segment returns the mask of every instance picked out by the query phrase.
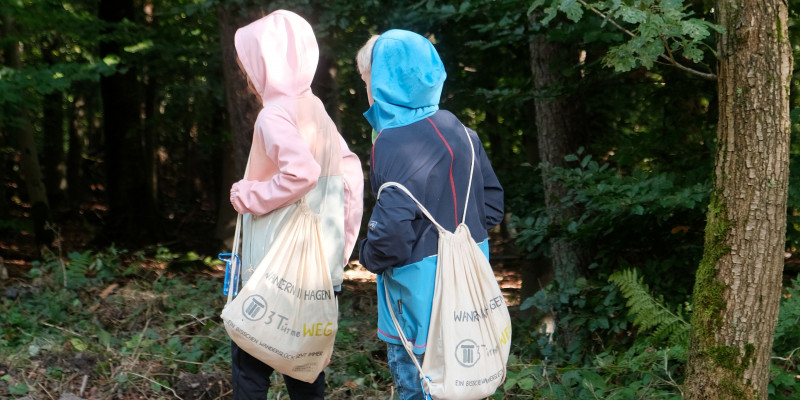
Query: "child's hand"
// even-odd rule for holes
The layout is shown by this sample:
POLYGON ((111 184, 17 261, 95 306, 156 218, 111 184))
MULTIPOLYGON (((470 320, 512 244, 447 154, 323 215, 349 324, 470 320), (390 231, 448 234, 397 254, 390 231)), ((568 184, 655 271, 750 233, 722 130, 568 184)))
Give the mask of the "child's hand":
POLYGON ((230 201, 233 207, 238 213, 243 214, 249 212, 249 211, 245 206, 242 200, 242 196, 246 194, 249 189, 249 186, 247 181, 243 179, 233 184, 230 191, 230 201))

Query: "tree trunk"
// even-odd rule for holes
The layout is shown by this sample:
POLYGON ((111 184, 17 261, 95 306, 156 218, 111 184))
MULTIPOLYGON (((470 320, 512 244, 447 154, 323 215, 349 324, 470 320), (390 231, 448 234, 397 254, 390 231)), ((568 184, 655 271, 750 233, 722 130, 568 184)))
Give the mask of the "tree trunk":
MULTIPOLYGON (((57 211, 64 202, 66 185, 65 178, 66 167, 65 162, 63 93, 58 90, 44 96, 42 128, 44 138, 42 168, 43 166, 44 181, 48 196, 48 200, 51 207, 57 211)), ((43 59, 48 66, 59 62, 53 54, 59 45, 59 39, 55 38, 52 42, 42 46, 43 59)))
POLYGON ((792 67, 792 55, 787 29, 788 7, 784 0, 717 0, 715 9, 726 32, 718 37, 718 79, 719 115, 714 190, 708 210, 704 254, 695 279, 692 339, 687 367, 686 394, 688 399, 766 399, 772 342, 779 309, 785 243, 786 203, 788 186, 790 126, 789 119, 789 90, 792 67))
MULTIPOLYGON (((546 208, 551 226, 563 226, 565 222, 579 215, 581 211, 574 207, 566 207, 560 204, 560 200, 566 193, 566 188, 560 183, 549 179, 549 170, 554 167, 566 167, 565 156, 576 153, 579 148, 585 141, 585 134, 580 122, 583 118, 582 104, 570 87, 563 73, 563 65, 573 65, 578 61, 577 53, 573 55, 563 43, 549 41, 545 35, 538 34, 530 41, 531 65, 536 95, 534 103, 538 143, 539 159, 543 166, 542 173, 546 208)), ((552 239, 551 244, 553 274, 563 286, 572 286, 577 278, 584 275, 584 270, 590 258, 589 253, 584 247, 573 241, 558 239, 552 239)))
POLYGON ((82 165, 84 146, 86 135, 85 124, 88 124, 86 106, 85 96, 79 88, 74 95, 76 99, 69 104, 68 115, 70 119, 70 123, 68 127, 68 148, 66 165, 67 171, 67 196, 69 201, 69 205, 72 210, 77 210, 83 198, 83 174, 82 165))
MULTIPOLYGON (((140 118, 141 103, 136 69, 130 65, 122 65, 124 58, 119 66, 128 70, 101 78, 101 90, 103 106, 103 123, 105 143, 104 161, 106 168, 107 192, 109 207, 109 220, 106 226, 106 235, 113 240, 120 239, 143 240, 157 231, 149 229, 154 217, 148 200, 142 201, 148 192, 145 178, 143 150, 142 128, 140 118)), ((99 16, 105 22, 113 26, 124 19, 135 20, 135 9, 133 0, 116 1, 104 0, 99 3, 99 16)), ((111 41, 102 41, 100 45, 101 58, 111 55, 123 56, 122 44, 111 41)))
POLYGON ((237 29, 248 24, 265 15, 261 8, 250 4, 237 6, 231 3, 217 7, 221 43, 222 63, 228 115, 232 136, 232 144, 223 151, 223 171, 216 233, 218 238, 231 245, 237 214, 230 204, 229 197, 230 188, 233 182, 242 178, 248 158, 255 120, 262 107, 257 98, 250 93, 244 73, 237 66, 234 42, 234 36, 237 29))
MULTIPOLYGON (((44 183, 34 136, 34 129, 27 111, 27 107, 23 104, 11 104, 3 111, 17 117, 16 132, 17 144, 21 159, 20 168, 25 181, 28 197, 31 207, 31 217, 33 222, 36 241, 40 244, 49 245, 53 238, 52 233, 46 229, 47 222, 50 218, 50 212, 46 188, 44 183)), ((15 69, 21 69, 20 42, 11 39, 4 50, 5 64, 15 69)), ((3 37, 13 37, 15 29, 15 22, 11 17, 3 16, 3 37)))
MULTIPOLYGON (((143 148, 145 184, 147 189, 146 196, 150 209, 157 213, 159 201, 159 171, 158 166, 159 162, 158 155, 159 143, 156 125, 152 123, 148 123, 144 125, 143 140, 143 148)), ((149 73, 151 68, 144 69, 144 103, 145 121, 153 121, 159 112, 159 94, 160 83, 154 75, 149 73)), ((144 8, 145 12, 145 19, 149 29, 158 30, 158 17, 152 0, 148 0, 144 8)))

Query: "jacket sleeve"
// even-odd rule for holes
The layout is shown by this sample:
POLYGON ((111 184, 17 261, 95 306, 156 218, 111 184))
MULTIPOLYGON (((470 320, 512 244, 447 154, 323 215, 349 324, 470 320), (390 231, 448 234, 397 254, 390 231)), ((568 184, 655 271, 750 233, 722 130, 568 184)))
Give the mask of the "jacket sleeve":
POLYGON ((483 178, 484 188, 485 216, 486 214, 485 227, 488 230, 501 223, 504 217, 504 191, 491 165, 483 146, 479 146, 478 150, 480 159, 481 170, 483 178))
POLYGON ((256 138, 263 137, 267 158, 271 159, 278 167, 279 171, 267 181, 242 180, 234 184, 230 193, 230 200, 236 210, 241 213, 251 213, 255 215, 263 215, 281 207, 295 202, 314 188, 319 178, 321 169, 315 160, 308 145, 301 136, 295 125, 285 113, 274 112, 261 114, 256 124, 256 138))
POLYGON ((374 208, 368 224, 366 239, 362 240, 360 244, 359 261, 366 268, 372 272, 379 274, 389 267, 401 266, 411 255, 412 247, 416 239, 415 233, 412 226, 412 221, 416 218, 417 206, 405 193, 396 188, 388 187, 383 191, 374 208))
POLYGON ((361 162, 355 154, 350 151, 344 139, 340 137, 340 145, 342 157, 342 171, 344 184, 345 204, 345 213, 344 228, 345 232, 344 255, 344 265, 346 265, 354 248, 359 231, 363 214, 363 205, 364 177, 361 166, 361 162))

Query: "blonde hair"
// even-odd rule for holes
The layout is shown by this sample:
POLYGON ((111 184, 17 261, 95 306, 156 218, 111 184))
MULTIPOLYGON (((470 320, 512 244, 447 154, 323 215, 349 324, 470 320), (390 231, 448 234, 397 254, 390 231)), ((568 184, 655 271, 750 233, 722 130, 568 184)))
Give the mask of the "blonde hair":
POLYGON ((357 65, 360 75, 371 71, 372 57, 372 52, 374 45, 376 41, 379 37, 379 35, 372 35, 365 44, 358 52, 356 58, 357 65))

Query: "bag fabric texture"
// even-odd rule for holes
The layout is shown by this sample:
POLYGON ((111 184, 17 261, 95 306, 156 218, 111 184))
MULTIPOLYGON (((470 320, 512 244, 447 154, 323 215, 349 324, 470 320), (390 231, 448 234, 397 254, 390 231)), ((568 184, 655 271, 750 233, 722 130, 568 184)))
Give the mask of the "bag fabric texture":
POLYGON ((287 217, 269 250, 235 299, 227 304, 221 314, 227 333, 240 348, 282 373, 309 383, 313 382, 330 361, 338 325, 338 302, 334 294, 325 255, 319 217, 312 212, 305 201, 301 201, 278 210, 287 217))
MULTIPOLYGON (((414 201, 437 228, 439 236, 434 294, 427 340, 427 349, 421 366, 417 364, 413 351, 413 344, 407 340, 391 306, 389 311, 400 335, 402 343, 419 370, 423 389, 433 400, 479 399, 492 395, 505 379, 511 340, 511 319, 503 296, 485 253, 473 239, 466 224, 462 221, 452 233, 438 224, 418 200, 401 183, 387 182, 379 189, 378 194, 390 185, 403 191, 414 201)), ((384 293, 388 302, 392 302, 384 282, 384 293)))

